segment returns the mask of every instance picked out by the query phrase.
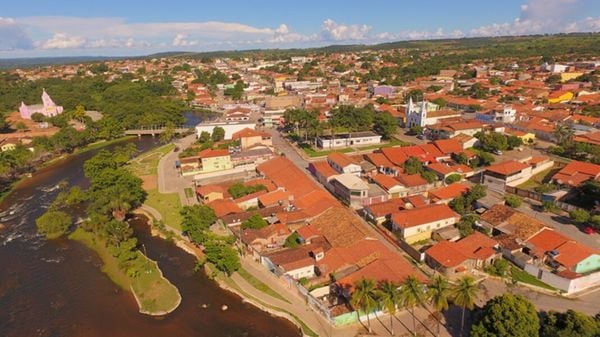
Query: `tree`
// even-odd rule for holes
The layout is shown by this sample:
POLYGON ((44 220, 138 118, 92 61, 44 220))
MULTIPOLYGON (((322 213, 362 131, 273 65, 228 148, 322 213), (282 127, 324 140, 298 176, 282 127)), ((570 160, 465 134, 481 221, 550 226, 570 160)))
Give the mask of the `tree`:
POLYGON ((423 100, 424 97, 423 92, 422 90, 418 89, 411 89, 404 97, 404 102, 407 103, 408 103, 411 98, 413 102, 417 102, 423 100))
POLYGON ((212 132, 211 139, 213 142, 217 142, 223 140, 225 137, 225 130, 221 127, 218 126, 214 127, 212 132))
POLYGON ((569 214, 572 219, 577 223, 582 224, 586 223, 590 218, 590 213, 582 209, 577 209, 572 211, 569 214))
POLYGON ((47 239, 54 239, 59 237, 65 234, 72 222, 71 216, 66 213, 62 211, 49 210, 40 217, 36 219, 36 224, 38 232, 46 236, 47 239))
POLYGON ((506 136, 507 141, 508 149, 513 149, 523 145, 523 140, 519 137, 510 135, 512 136, 506 136))
POLYGON ((243 229, 260 229, 265 227, 268 226, 268 222, 264 220, 260 214, 255 214, 246 220, 242 222, 241 227, 243 229))
POLYGON ((83 105, 79 104, 79 106, 78 104, 73 112, 73 118, 77 120, 82 123, 85 121, 86 114, 85 112, 85 108, 83 105))
POLYGON ((387 112, 379 112, 375 114, 373 120, 373 128, 375 132, 381 135, 386 139, 390 139, 392 135, 396 134, 398 124, 397 120, 392 115, 387 112))
POLYGON ((456 182, 460 181, 462 178, 463 177, 459 174, 452 174, 447 177, 446 176, 445 182, 448 186, 449 185, 456 182))
POLYGON ((413 317, 413 333, 416 337, 416 317, 414 311, 414 306, 419 306, 423 304, 426 298, 426 293, 424 292, 423 285, 414 275, 409 275, 401 285, 400 293, 402 306, 406 307, 409 311, 413 317))
POLYGON ((477 322, 473 326, 471 332, 471 337, 538 337, 540 328, 538 315, 534 305, 524 297, 520 295, 514 295, 510 293, 506 293, 502 295, 495 297, 486 303, 483 309, 483 313, 477 322))
POLYGON ((287 237, 285 243, 284 242, 284 247, 289 248, 295 248, 300 246, 300 241, 299 243, 300 237, 300 235, 296 232, 294 231, 292 234, 287 237))
MULTIPOLYGON (((451 290, 449 282, 445 278, 440 275, 436 275, 431 281, 428 286, 427 296, 433 307, 441 314, 448 309, 449 305, 450 290, 451 290)), ((438 319, 437 333, 439 336, 440 330, 441 319, 438 319)))
POLYGON ((555 84, 560 82, 561 80, 561 76, 558 74, 555 74, 548 76, 545 81, 545 83, 550 84, 555 84))
POLYGON ((113 219, 107 222, 103 232, 106 236, 108 245, 119 248, 122 242, 124 242, 128 239, 133 235, 133 230, 126 221, 125 222, 113 219))
POLYGON ((461 237, 464 237, 469 235, 473 233, 476 223, 479 219, 479 216, 476 214, 469 214, 462 216, 458 223, 457 222, 457 227, 459 230, 461 237))
POLYGON ((175 136, 175 126, 173 123, 169 122, 170 123, 167 123, 162 133, 160 134, 159 139, 161 143, 167 143, 171 141, 175 136))
POLYGON ((98 132, 98 137, 104 139, 108 140, 117 138, 122 136, 124 132, 124 128, 121 123, 117 121, 117 120, 110 116, 105 116, 97 122, 98 132))
POLYGON ((20 121, 18 122, 17 122, 15 126, 16 130, 20 132, 24 132, 24 131, 28 130, 28 128, 24 122, 20 121))
POLYGON ((401 300, 400 296, 400 292, 397 285, 390 281, 385 281, 380 284, 378 289, 377 296, 381 302, 381 306, 387 311, 390 316, 390 327, 391 335, 394 336, 393 320, 399 304, 401 300))
POLYGON ((40 123, 45 121, 46 117, 42 113, 36 112, 31 115, 31 120, 32 120, 37 123, 40 123))
POLYGON ((474 307, 475 301, 477 297, 479 289, 478 288, 473 277, 469 276, 464 276, 459 278, 453 286, 451 292, 451 297, 454 304, 462 308, 461 320, 461 324, 460 335, 463 336, 464 326, 464 317, 466 309, 472 310, 474 307))
POLYGON ((363 278, 354 284, 354 290, 352 294, 350 302, 355 309, 360 320, 359 309, 365 312, 367 316, 368 326, 368 330, 370 334, 372 332, 370 322, 369 316, 370 312, 377 308, 378 304, 375 282, 372 280, 363 278))
POLYGON ((509 195, 511 194, 504 196, 505 204, 511 207, 512 208, 519 208, 522 204, 522 198, 516 195, 509 195))
POLYGON ((205 243, 205 252, 207 260, 215 265, 216 268, 224 272, 229 276, 230 276, 241 267, 238 254, 235 250, 224 242, 212 240, 205 243))
POLYGON ((413 174, 418 174, 423 172, 424 171, 423 164, 415 157, 410 156, 404 163, 403 166, 405 173, 410 175, 413 174))
POLYGON ((506 274, 509 265, 507 261, 503 259, 498 259, 494 260, 493 264, 489 266, 486 270, 489 273, 496 276, 504 277, 506 274))
POLYGON ((217 219, 213 209, 205 205, 196 205, 192 206, 186 206, 179 212, 182 216, 182 223, 181 221, 182 232, 190 238, 194 242, 198 244, 203 244, 207 238, 207 234, 205 233, 209 228, 217 219))
POLYGON ((418 135, 422 134, 424 128, 418 125, 412 125, 414 126, 410 127, 409 132, 410 135, 418 135))
POLYGON ((540 321, 540 337, 595 337, 600 336, 600 320, 572 310, 568 310, 563 313, 553 311, 542 313, 540 321))
POLYGON ((210 133, 206 131, 202 131, 199 136, 198 141, 200 143, 205 143, 210 141, 211 139, 211 135, 210 133))
POLYGON ((263 190, 267 190, 266 186, 260 184, 248 186, 246 186, 241 183, 235 183, 228 188, 228 193, 235 199, 254 193, 263 190))
POLYGON ((574 134, 574 130, 569 126, 565 124, 558 124, 555 129, 553 133, 557 140, 557 143, 562 146, 566 146, 572 143, 572 141, 574 134))

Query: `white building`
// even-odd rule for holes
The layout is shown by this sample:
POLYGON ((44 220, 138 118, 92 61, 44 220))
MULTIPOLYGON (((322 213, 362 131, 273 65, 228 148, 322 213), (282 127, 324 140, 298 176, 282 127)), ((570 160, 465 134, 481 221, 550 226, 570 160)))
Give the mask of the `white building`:
POLYGON ((445 118, 450 118, 461 117, 461 112, 446 109, 442 110, 437 110, 436 105, 426 101, 425 100, 419 103, 414 104, 411 97, 406 107, 406 127, 409 128, 416 126, 424 127, 428 125, 432 125, 445 118))
POLYGON ((201 123, 196 126, 197 137, 200 137, 200 134, 205 131, 211 134, 215 127, 222 127, 225 131, 225 139, 232 139, 233 134, 246 128, 255 129, 256 124, 252 122, 216 122, 212 123, 201 123))
POLYGON ((377 144, 381 144, 381 135, 368 131, 363 132, 358 132, 346 134, 339 134, 334 136, 326 135, 320 136, 316 139, 318 147, 325 149, 331 149, 351 147, 356 146, 356 147, 377 144))

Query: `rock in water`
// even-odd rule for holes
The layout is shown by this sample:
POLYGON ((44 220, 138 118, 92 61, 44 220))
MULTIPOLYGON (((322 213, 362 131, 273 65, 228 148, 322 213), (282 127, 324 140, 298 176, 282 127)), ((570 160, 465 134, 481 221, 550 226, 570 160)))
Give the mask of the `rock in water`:
POLYGON ((221 311, 225 311, 229 308, 228 307, 227 305, 222 305, 221 309, 223 310, 221 311))

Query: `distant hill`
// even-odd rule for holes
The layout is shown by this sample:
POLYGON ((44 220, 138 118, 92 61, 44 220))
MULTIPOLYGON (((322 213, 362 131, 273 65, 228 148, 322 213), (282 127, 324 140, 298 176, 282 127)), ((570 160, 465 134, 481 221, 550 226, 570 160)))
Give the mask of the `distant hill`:
POLYGON ((345 45, 332 45, 323 47, 282 49, 260 49, 225 51, 195 52, 171 51, 142 56, 128 57, 104 57, 100 56, 33 58, 0 59, 0 68, 8 68, 25 67, 60 64, 85 63, 111 60, 174 57, 194 58, 247 57, 255 57, 269 59, 286 58, 294 55, 321 54, 326 53, 372 51, 404 48, 409 49, 427 51, 446 51, 450 50, 462 53, 476 54, 482 57, 492 57, 497 56, 504 57, 513 56, 517 57, 548 56, 571 54, 577 54, 583 56, 600 56, 600 33, 573 33, 567 34, 470 38, 402 41, 370 45, 361 44, 345 45))

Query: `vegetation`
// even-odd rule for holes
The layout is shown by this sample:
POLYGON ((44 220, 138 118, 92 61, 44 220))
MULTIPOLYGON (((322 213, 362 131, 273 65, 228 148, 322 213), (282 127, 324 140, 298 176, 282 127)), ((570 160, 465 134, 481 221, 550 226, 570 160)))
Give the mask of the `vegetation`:
POLYGON ((539 336, 539 320, 537 312, 534 305, 521 295, 515 295, 507 293, 496 297, 487 302, 483 309, 482 315, 473 326, 471 332, 472 337, 489 337, 493 336, 502 337, 534 337, 539 336))
POLYGON ((473 310, 476 298, 477 298, 479 290, 475 281, 471 276, 466 276, 459 278, 453 286, 451 291, 454 304, 462 308, 461 321, 460 335, 463 336, 464 326, 464 315, 466 309, 473 310))
POLYGON ((487 267, 486 270, 489 274, 497 276, 502 277, 506 276, 509 266, 509 262, 503 259, 497 259, 495 260, 494 260, 493 264, 487 267))
POLYGON ((504 196, 505 204, 513 208, 518 208, 521 206, 523 201, 521 197, 520 197, 516 195, 508 194, 504 196))
POLYGON ((479 147, 485 151, 491 152, 495 151, 499 151, 510 150, 520 146, 523 144, 521 138, 514 136, 510 136, 504 135, 500 133, 494 132, 485 133, 479 132, 474 135, 479 141, 479 147))
POLYGON ((405 173, 410 174, 420 174, 422 178, 424 178, 428 183, 432 183, 437 180, 437 175, 434 173, 425 169, 425 166, 415 157, 411 157, 404 162, 403 166, 405 173))
MULTIPOLYGON (((448 309, 449 305, 451 286, 449 282, 445 278, 440 275, 436 275, 431 281, 428 286, 427 296, 431 303, 434 309, 441 314, 448 309)), ((441 321, 438 319, 437 334, 439 337, 441 321)))
POLYGON ((300 236, 295 230, 292 234, 287 237, 285 242, 284 247, 289 248, 295 248, 300 246, 300 236))
POLYGON ((181 230, 182 217, 180 212, 181 210, 181 201, 178 193, 160 193, 157 188, 147 190, 147 196, 145 202, 143 203, 155 209, 160 213, 165 224, 174 229, 181 230))
POLYGON ((460 181, 462 178, 463 177, 459 174, 452 174, 447 177, 446 176, 445 182, 448 186, 449 185, 456 182, 460 181))
POLYGON ((542 312, 540 316, 540 337, 593 337, 600 336, 600 316, 594 318, 572 310, 568 310, 563 313, 552 311, 546 312, 542 312))
POLYGON ((472 186, 469 191, 465 193, 461 196, 454 199, 450 201, 449 205, 453 210, 462 215, 464 215, 472 212, 473 208, 473 203, 478 200, 486 196, 486 186, 479 184, 472 186))
POLYGON ((378 307, 378 301, 377 296, 376 285, 374 281, 369 279, 362 279, 355 283, 354 288, 350 302, 355 309, 358 316, 360 315, 360 311, 365 312, 367 316, 368 328, 369 333, 372 333, 370 322, 369 314, 373 311, 378 307))
POLYGON ((228 243, 218 240, 212 240, 206 242, 204 246, 204 251, 206 255, 207 260, 215 265, 217 269, 218 269, 224 272, 229 276, 234 272, 240 269, 241 265, 239 259, 237 251, 232 248, 228 243))
POLYGON ((290 302, 280 294, 272 289, 267 285, 259 280, 246 270, 244 268, 240 268, 236 271, 240 276, 255 288, 268 295, 288 303, 290 302))
POLYGON ((267 190, 266 186, 260 184, 249 186, 244 185, 241 183, 235 183, 228 188, 228 193, 235 199, 260 191, 265 190, 267 190))
POLYGON ((37 219, 36 218, 36 223, 38 232, 44 235, 49 239, 54 239, 59 237, 65 234, 69 227, 72 223, 72 219, 70 215, 62 211, 53 210, 49 210, 37 219))
POLYGON ((269 225, 268 224, 266 220, 264 220, 262 216, 258 214, 255 214, 246 220, 242 222, 241 227, 243 229, 260 229, 265 227, 269 225))

